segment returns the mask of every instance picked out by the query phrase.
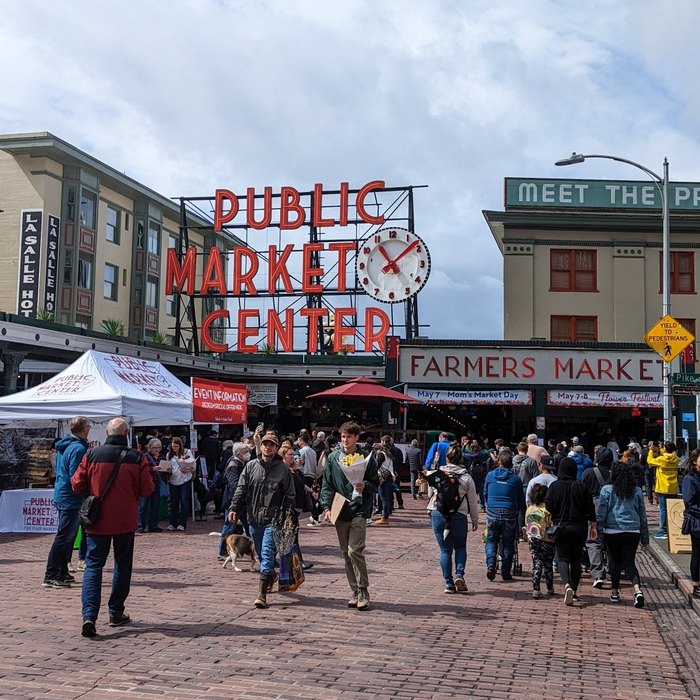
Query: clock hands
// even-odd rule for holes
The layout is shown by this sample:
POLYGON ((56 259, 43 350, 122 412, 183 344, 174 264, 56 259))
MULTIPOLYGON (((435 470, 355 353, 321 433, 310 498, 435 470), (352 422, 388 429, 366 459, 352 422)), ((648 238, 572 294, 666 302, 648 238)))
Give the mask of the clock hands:
POLYGON ((387 261, 387 265, 382 268, 380 272, 385 273, 391 271, 396 274, 400 273, 397 264, 397 263, 419 245, 419 241, 415 240, 410 244, 396 257, 392 260, 388 257, 382 246, 378 246, 380 251, 387 261))

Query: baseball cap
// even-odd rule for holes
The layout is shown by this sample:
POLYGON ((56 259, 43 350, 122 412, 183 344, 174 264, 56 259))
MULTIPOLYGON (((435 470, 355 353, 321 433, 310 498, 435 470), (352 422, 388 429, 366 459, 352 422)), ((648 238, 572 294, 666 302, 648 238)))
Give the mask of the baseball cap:
POLYGON ((579 442, 579 438, 577 437, 573 437, 572 439, 572 443, 577 443, 579 442))
POLYGON ((279 446, 279 441, 277 437, 273 435, 264 435, 260 443, 271 442, 277 446, 279 446))
POLYGON ((541 458, 540 463, 541 461, 542 466, 548 467, 552 467, 553 465, 553 458, 549 455, 543 455, 541 458))

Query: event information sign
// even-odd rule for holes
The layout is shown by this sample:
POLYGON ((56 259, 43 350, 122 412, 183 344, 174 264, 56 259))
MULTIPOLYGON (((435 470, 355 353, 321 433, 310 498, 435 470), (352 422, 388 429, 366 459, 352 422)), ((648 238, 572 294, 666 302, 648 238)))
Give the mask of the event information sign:
POLYGON ((193 377, 192 382, 193 416, 194 422, 205 423, 230 424, 245 424, 247 420, 248 391, 245 385, 233 384, 193 377))

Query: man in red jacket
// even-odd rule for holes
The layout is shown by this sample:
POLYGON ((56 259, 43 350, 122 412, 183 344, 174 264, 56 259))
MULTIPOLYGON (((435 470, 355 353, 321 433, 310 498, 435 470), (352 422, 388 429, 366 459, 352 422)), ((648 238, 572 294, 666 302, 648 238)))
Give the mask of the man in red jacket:
POLYGON ((82 496, 92 495, 102 498, 100 516, 95 524, 85 527, 87 539, 87 551, 82 589, 82 636, 94 638, 101 599, 102 573, 112 542, 114 546, 114 570, 111 595, 108 604, 110 626, 119 626, 130 622, 130 616, 124 612, 124 605, 130 589, 133 560, 134 534, 137 528, 138 498, 149 496, 155 487, 147 464, 138 451, 129 447, 127 442, 128 424, 123 418, 114 418, 107 425, 107 438, 105 444, 90 450, 86 453, 71 480, 72 489, 82 496), (116 463, 121 461, 110 489, 105 496, 105 490, 116 463))

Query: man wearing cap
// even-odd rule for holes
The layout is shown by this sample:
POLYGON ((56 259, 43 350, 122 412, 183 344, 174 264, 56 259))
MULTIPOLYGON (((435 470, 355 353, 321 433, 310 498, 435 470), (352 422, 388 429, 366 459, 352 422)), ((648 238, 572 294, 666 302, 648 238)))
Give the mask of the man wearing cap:
POLYGON ((234 523, 238 520, 237 511, 245 504, 249 528, 260 563, 260 582, 259 593, 253 604, 258 608, 268 608, 266 594, 271 590, 275 580, 274 570, 276 551, 272 530, 272 523, 280 509, 293 508, 295 503, 295 487, 292 473, 277 453, 279 441, 275 434, 268 432, 262 438, 260 449, 260 456, 248 462, 243 469, 231 502, 228 521, 234 523))
POLYGON ((531 498, 531 492, 535 485, 540 484, 548 487, 552 482, 556 481, 557 477, 554 473, 554 459, 549 455, 544 455, 539 468, 539 475, 530 480, 527 486, 525 498, 526 502, 526 507, 532 505, 531 498))

